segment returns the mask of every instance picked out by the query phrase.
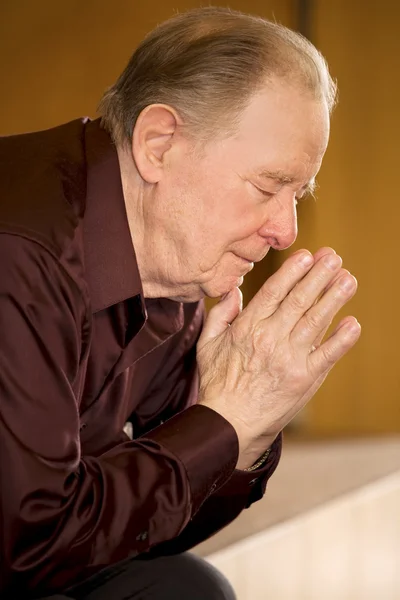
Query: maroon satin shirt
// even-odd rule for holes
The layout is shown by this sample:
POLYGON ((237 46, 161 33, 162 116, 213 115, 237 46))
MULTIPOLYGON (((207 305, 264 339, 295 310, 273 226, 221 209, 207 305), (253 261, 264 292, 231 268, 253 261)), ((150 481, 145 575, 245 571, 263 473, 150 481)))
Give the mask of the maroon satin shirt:
POLYGON ((99 121, 78 120, 47 131, 0 139, 0 574, 0 596, 33 597, 64 590, 110 564, 132 555, 174 553, 188 549, 232 521, 243 509, 261 497, 280 457, 280 438, 275 442, 267 465, 255 473, 237 472, 238 442, 234 428, 216 412, 196 404, 197 382, 195 348, 203 320, 203 303, 182 304, 163 299, 145 301, 126 216, 117 155, 108 135, 100 127, 99 121), (133 441, 122 430, 127 420, 133 422, 133 441))

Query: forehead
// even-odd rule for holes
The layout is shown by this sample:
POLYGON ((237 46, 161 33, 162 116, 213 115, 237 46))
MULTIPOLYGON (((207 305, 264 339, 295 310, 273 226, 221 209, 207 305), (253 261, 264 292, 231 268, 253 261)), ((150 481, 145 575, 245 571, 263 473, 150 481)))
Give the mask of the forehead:
POLYGON ((281 178, 283 182, 302 178, 311 179, 318 170, 327 146, 329 135, 329 114, 326 106, 307 93, 303 93, 289 85, 278 82, 270 85, 253 96, 241 117, 238 129, 232 141, 232 147, 239 151, 247 167, 267 176, 272 173, 281 178))

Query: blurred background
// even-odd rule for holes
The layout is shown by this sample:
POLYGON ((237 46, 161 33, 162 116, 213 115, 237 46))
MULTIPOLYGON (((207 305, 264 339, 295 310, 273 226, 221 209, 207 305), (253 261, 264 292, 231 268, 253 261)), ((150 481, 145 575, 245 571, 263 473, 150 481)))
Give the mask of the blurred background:
MULTIPOLYGON (((400 212, 399 188, 400 74, 400 4, 390 0, 232 0, 228 3, 221 0, 209 4, 225 6, 273 19, 303 33, 322 51, 339 86, 339 104, 333 116, 331 140, 318 181, 317 200, 311 199, 299 206, 299 236, 294 249, 305 247, 312 251, 321 246, 330 245, 344 258, 344 264, 359 280, 359 291, 343 314, 355 314, 364 329, 359 343, 337 366, 315 398, 294 422, 288 433, 290 439, 312 443, 322 454, 327 447, 337 452, 320 465, 324 485, 328 485, 327 463, 338 475, 350 462, 354 469, 349 482, 370 462, 388 466, 385 472, 400 469, 400 446, 392 442, 400 432, 400 331, 399 234, 400 212), (392 444, 390 458, 383 453, 381 441, 387 439, 392 444), (359 455, 353 464, 350 455, 355 446, 359 455), (378 445, 367 447, 365 440, 375 440, 378 445), (341 439, 341 446, 331 444, 341 439)), ((176 12, 203 5, 200 0, 2 0, 0 4, 0 135, 46 128, 85 115, 95 117, 97 104, 105 88, 111 85, 124 67, 136 45, 151 28, 176 12)), ((285 253, 270 255, 246 277, 243 289, 246 302, 285 257, 285 253)), ((311 468, 300 444, 293 454, 297 473, 289 476, 289 495, 299 495, 302 485, 312 485, 307 469, 311 468)), ((369 595, 334 595, 335 599, 400 598, 400 588, 382 592, 381 582, 369 595)), ((282 584, 274 598, 331 598, 326 591, 323 596, 294 591, 284 595, 282 584)), ((228 539, 234 542, 262 527, 246 524, 249 529, 228 539)), ((269 597, 253 593, 252 599, 269 597)), ((217 551, 218 544, 208 550, 217 551)), ((275 512, 280 510, 276 499, 275 512)))
MULTIPOLYGON (((339 85, 339 104, 333 116, 331 142, 319 177, 316 203, 311 199, 299 206, 300 232, 296 248, 305 247, 314 252, 321 245, 330 245, 344 258, 344 264, 359 280, 359 291, 346 310, 357 317, 364 329, 357 346, 336 368, 315 399, 296 422, 299 434, 316 437, 378 434, 400 432, 400 369, 399 364, 400 324, 398 254, 400 203, 398 198, 400 111, 399 57, 400 53, 400 4, 389 0, 374 1, 352 0, 233 0, 228 3, 221 1, 215 3, 273 19, 306 34, 324 54, 339 85)), ((201 5, 199 0, 19 0, 3 0, 0 4, 0 135, 50 127, 82 115, 95 116, 98 102, 105 88, 114 82, 137 44, 150 29, 173 13, 201 5)), ((246 277, 243 289, 247 301, 284 257, 284 253, 268 258, 246 277)))

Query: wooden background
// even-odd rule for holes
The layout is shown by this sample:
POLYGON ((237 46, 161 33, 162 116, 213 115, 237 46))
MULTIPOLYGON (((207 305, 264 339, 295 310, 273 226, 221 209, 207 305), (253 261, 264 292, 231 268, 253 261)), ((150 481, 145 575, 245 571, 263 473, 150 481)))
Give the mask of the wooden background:
MULTIPOLYGON (((400 431, 400 385, 399 346, 400 331, 399 280, 399 228, 400 216, 398 146, 400 124, 399 107, 400 5, 390 0, 351 0, 313 0, 312 5, 311 34, 314 42, 324 53, 339 84, 340 103, 333 117, 331 143, 320 175, 316 202, 308 201, 300 207, 300 233, 296 248, 306 247, 313 251, 322 245, 331 245, 344 259, 344 263, 359 279, 359 292, 346 311, 356 315, 363 327, 362 337, 356 348, 337 367, 297 422, 302 434, 312 437, 380 434, 400 431)), ((82 115, 95 116, 97 104, 102 92, 119 74, 136 45, 147 31, 174 12, 201 5, 197 0, 34 0, 2 0, 0 7, 0 135, 49 127, 82 115)), ((298 4, 295 0, 244 0, 229 2, 229 7, 271 18, 296 29, 298 4)), ((286 253, 270 257, 247 277, 243 289, 248 300, 286 253)))

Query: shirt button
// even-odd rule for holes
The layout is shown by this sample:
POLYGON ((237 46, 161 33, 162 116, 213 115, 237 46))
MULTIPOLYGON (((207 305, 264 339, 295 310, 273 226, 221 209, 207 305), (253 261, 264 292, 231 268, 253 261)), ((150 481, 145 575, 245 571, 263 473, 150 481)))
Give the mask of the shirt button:
POLYGON ((148 536, 148 532, 145 531, 145 532, 140 533, 136 538, 137 541, 143 541, 147 540, 148 536))

